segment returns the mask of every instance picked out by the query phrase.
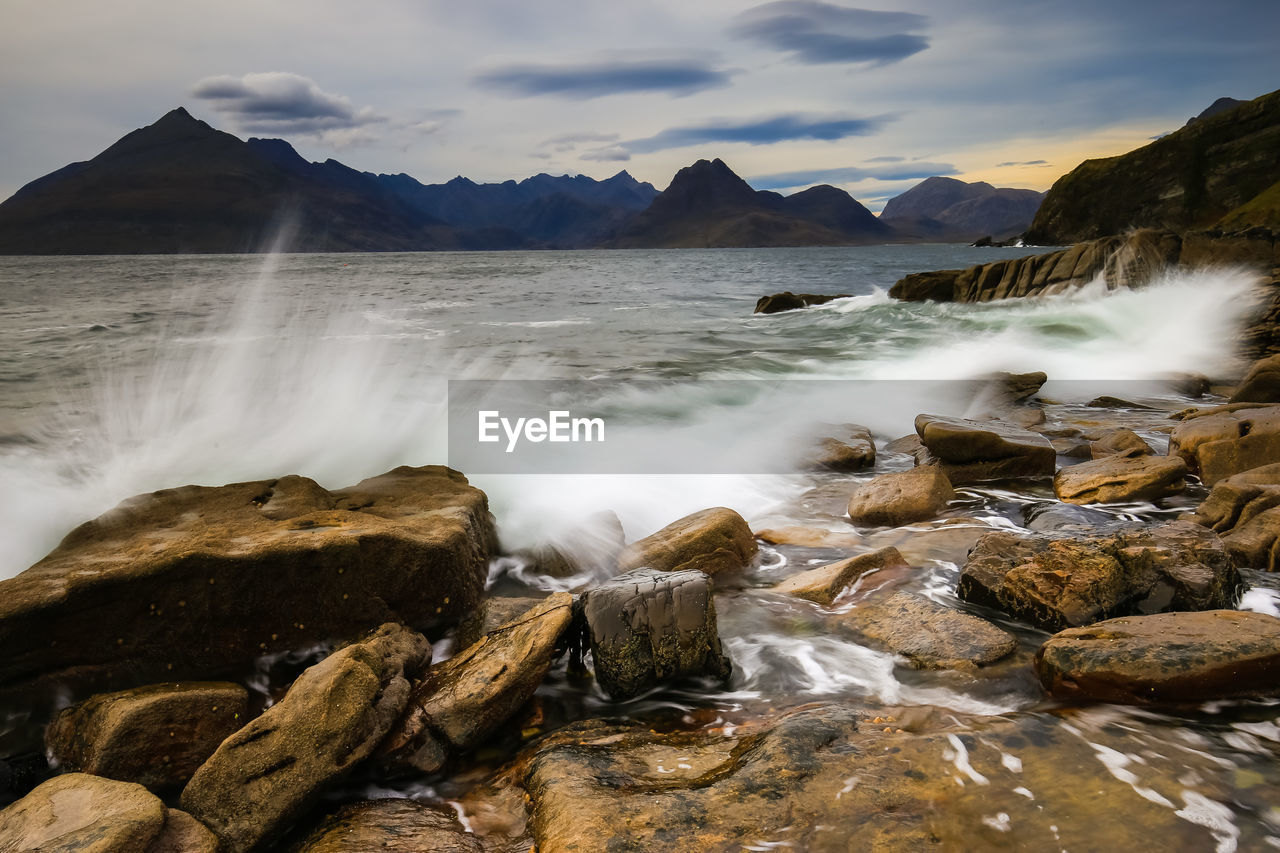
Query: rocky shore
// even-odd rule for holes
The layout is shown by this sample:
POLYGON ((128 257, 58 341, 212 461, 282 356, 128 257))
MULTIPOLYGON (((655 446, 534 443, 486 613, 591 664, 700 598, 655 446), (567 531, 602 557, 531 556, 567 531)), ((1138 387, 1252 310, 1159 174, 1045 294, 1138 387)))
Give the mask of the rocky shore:
MULTIPOLYGON (((185 487, 139 496, 73 531, 47 558, 0 586, 0 699, 9 719, 0 760, 0 849, 17 851, 726 850, 765 844, 817 850, 981 847, 1006 843, 1012 825, 1020 848, 1125 849, 1161 839, 1182 850, 1216 846, 1222 824, 1187 817, 1202 789, 1260 815, 1280 813, 1275 742, 1246 770, 1203 763, 1193 784, 1182 764, 1151 759, 1142 785, 1127 767, 1135 736, 1095 715, 1110 702, 1193 716, 1202 702, 1241 703, 1242 714, 1280 698, 1280 617, 1240 608, 1242 593, 1275 570, 1280 533, 1280 357, 1257 363, 1232 396, 1191 406, 1175 391, 1156 401, 1073 407, 1037 395, 1045 374, 992 377, 991 411, 971 419, 919 414, 913 434, 887 437, 847 424, 818 443, 812 489, 788 525, 751 527, 734 510, 709 507, 628 543, 611 512, 585 520, 581 531, 533 551, 507 554, 483 493, 446 467, 401 468, 333 492, 300 475, 213 488, 185 487), (900 697, 809 701, 804 691, 751 692, 761 652, 741 641, 778 620, 802 643, 840 642, 891 667, 900 697), (957 711, 945 697, 1015 695, 1014 712, 957 711), (515 565, 544 583, 517 586, 500 569, 515 565)), ((1232 824, 1241 848, 1266 842, 1268 819, 1232 824)))

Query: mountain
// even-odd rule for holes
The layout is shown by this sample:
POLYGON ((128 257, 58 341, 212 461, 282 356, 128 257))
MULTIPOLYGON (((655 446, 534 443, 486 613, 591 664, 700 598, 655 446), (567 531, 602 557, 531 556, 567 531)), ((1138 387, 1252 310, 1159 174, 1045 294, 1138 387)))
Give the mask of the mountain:
POLYGON ((1229 97, 1220 97, 1198 115, 1191 118, 1185 124, 1190 125, 1204 119, 1209 118, 1218 114, 1234 108, 1245 102, 1229 97))
POLYGON ((1043 193, 1031 190, 1010 188, 997 188, 986 182, 966 182, 946 177, 930 177, 886 203, 879 219, 902 235, 925 239, 970 241, 984 236, 1003 239, 1020 234, 1030 225, 1043 198, 1043 193))
POLYGON ((1275 219, 1279 194, 1273 189, 1280 177, 1280 90, 1196 121, 1141 148, 1116 157, 1085 161, 1051 187, 1026 236, 1027 241, 1053 245, 1080 242, 1144 227, 1165 229, 1180 232, 1219 225, 1238 229, 1275 219))
POLYGON ((788 197, 772 192, 755 190, 720 160, 702 160, 680 170, 667 188, 608 245, 619 248, 695 248, 842 245, 883 242, 891 237, 891 230, 843 190, 828 186, 815 187, 788 197))

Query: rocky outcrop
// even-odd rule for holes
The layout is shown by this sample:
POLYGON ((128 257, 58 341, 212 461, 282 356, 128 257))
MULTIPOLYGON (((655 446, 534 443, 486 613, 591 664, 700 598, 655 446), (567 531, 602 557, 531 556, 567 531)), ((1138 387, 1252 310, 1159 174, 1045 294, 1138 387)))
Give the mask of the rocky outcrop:
POLYGON ((1280 463, 1273 463, 1232 476, 1216 483, 1209 496, 1195 511, 1183 518, 1210 528, 1220 535, 1229 555, 1237 565, 1274 572, 1280 565, 1280 478, 1280 463))
POLYGON ((1003 611, 1034 626, 1053 631, 1083 626, 1112 617, 1176 610, 1198 611, 1233 607, 1242 582, 1238 571, 1233 567, 1219 538, 1209 530, 1186 521, 1151 529, 1136 529, 1103 536, 1058 539, 1003 532, 990 533, 978 541, 963 569, 956 594, 963 600, 1003 611))
POLYGON ((830 605, 847 588, 865 574, 886 569, 905 570, 911 568, 896 548, 887 547, 799 573, 788 578, 773 588, 778 593, 790 595, 824 605, 830 605))
POLYGON ((558 593, 545 599, 530 610, 484 636, 449 659, 431 668, 422 682, 416 685, 406 713, 389 733, 378 749, 384 763, 411 767, 423 772, 432 772, 441 768, 450 753, 471 749, 503 724, 530 698, 546 676, 556 650, 571 622, 573 599, 569 593, 558 593))
POLYGON ((1050 638, 1035 656, 1036 671, 1047 690, 1057 697, 1123 703, 1161 703, 1194 702, 1245 696, 1272 696, 1280 694, 1280 619, 1265 614, 1230 610, 1213 610, 1195 613, 1170 613, 1111 619, 1087 627, 1068 629, 1050 638))
POLYGON ((823 294, 796 294, 788 291, 762 296, 757 302, 753 313, 760 314, 771 314, 800 309, 812 306, 825 304, 836 299, 848 298, 850 294, 827 295, 823 294))
POLYGON ((71 773, 56 777, 40 785, 22 799, 0 812, 0 850, 16 853, 145 853, 164 828, 167 813, 163 802, 140 785, 79 773, 71 773))
POLYGON ((984 619, 953 609, 911 592, 897 591, 863 601, 833 620, 838 628, 874 645, 908 658, 917 667, 927 669, 973 668, 989 665, 1013 653, 1017 645, 1015 637, 984 619))
POLYGON ((725 681, 731 673, 731 663, 722 651, 718 631, 711 578, 701 572, 688 570, 667 572, 641 569, 621 575, 583 594, 582 607, 598 684, 615 701, 625 701, 660 683, 687 676, 707 676, 725 681))
POLYGON ((0 584, 0 692, 39 678, 65 686, 87 681, 100 690, 175 679, 210 677, 244 665, 262 653, 294 649, 325 640, 358 636, 387 621, 403 621, 425 629, 448 627, 476 606, 483 591, 494 535, 485 495, 447 467, 402 468, 332 493, 298 476, 212 488, 189 486, 140 496, 73 530, 53 552, 27 571, 0 584))
POLYGON ((876 458, 876 449, 872 434, 867 427, 855 424, 846 424, 830 427, 830 434, 820 440, 816 451, 808 460, 809 467, 820 470, 843 471, 856 471, 874 465, 876 458))
POLYGON ((1280 407, 1228 409, 1212 410, 1190 416, 1177 425, 1170 434, 1169 455, 1181 457, 1207 486, 1231 476, 1280 461, 1280 407))
POLYGON ((710 575, 742 569, 751 563, 757 553, 758 547, 748 525, 737 512, 723 507, 716 507, 695 512, 628 546, 618 558, 618 566, 623 571, 642 567, 674 572, 692 570, 710 575))
POLYGON ((411 799, 380 799, 346 805, 327 817, 303 839, 290 848, 290 853, 362 853, 366 851, 384 851, 388 853, 484 853, 485 848, 480 839, 466 831, 453 813, 420 804, 411 799))
POLYGON ((285 830, 314 801, 324 786, 339 780, 370 755, 400 717, 410 700, 411 682, 430 662, 431 646, 422 636, 399 625, 387 624, 361 642, 339 650, 300 675, 283 698, 256 719, 224 741, 206 763, 200 767, 181 794, 181 807, 208 827, 219 837, 223 850, 238 853, 259 848, 285 830))
POLYGON ((152 685, 109 694, 101 694, 61 712, 47 728, 46 741, 49 754, 66 771, 75 771, 138 783, 158 792, 181 787, 227 737, 246 724, 248 692, 237 684, 190 682, 152 685))
POLYGON ((1230 398, 1229 403, 1280 403, 1280 355, 1274 355, 1256 361, 1230 398))
POLYGON ((1186 486, 1187 465, 1181 458, 1140 455, 1133 457, 1114 455, 1061 468, 1054 477, 1054 490, 1059 499, 1069 503, 1080 504, 1155 500, 1183 492, 1186 486))
POLYGON ((915 419, 916 429, 926 453, 917 455, 917 462, 922 466, 936 466, 944 472, 952 484, 959 485, 987 480, 1052 476, 1055 469, 1056 452, 1049 440, 1042 435, 995 421, 977 421, 920 414, 915 419))
POLYGON ((934 518, 956 495, 946 474, 937 466, 924 466, 902 472, 884 474, 858 486, 850 496, 847 512, 854 524, 870 526, 896 526, 934 518))

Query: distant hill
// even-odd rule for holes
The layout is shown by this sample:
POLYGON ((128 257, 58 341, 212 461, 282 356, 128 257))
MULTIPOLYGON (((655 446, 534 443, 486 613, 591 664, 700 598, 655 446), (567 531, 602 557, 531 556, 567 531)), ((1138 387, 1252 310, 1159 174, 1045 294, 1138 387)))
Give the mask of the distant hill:
POLYGON ((1068 244, 1122 233, 1133 228, 1159 228, 1177 232, 1219 226, 1238 230, 1275 221, 1280 195, 1274 188, 1280 177, 1280 91, 1214 113, 1214 106, 1188 125, 1141 148, 1116 157, 1086 161, 1058 180, 1050 189, 1028 233, 1027 240, 1043 244, 1068 244))
POLYGON ((1208 107, 1200 113, 1187 121, 1185 125, 1189 125, 1235 108, 1244 102, 1240 100, 1228 97, 1221 97, 1216 100, 1208 107))
POLYGON ((774 192, 754 190, 721 160, 702 160, 680 170, 667 188, 608 245, 621 248, 759 247, 837 245, 884 242, 893 238, 892 230, 843 190, 823 185, 786 197, 774 192))
POLYGON ((986 182, 966 182, 946 177, 930 177, 886 203, 879 219, 901 235, 924 239, 968 241, 987 236, 1000 240, 1021 234, 1030 225, 1043 198, 1043 193, 1028 189, 997 188, 986 182))

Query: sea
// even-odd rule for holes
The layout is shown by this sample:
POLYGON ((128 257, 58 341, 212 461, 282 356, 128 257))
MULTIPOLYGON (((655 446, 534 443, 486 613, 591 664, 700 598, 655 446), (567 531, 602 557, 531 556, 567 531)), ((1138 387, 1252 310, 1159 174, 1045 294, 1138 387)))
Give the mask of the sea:
MULTIPOLYGON (((1244 365, 1238 345, 1256 281, 1234 269, 1169 272, 1142 290, 1110 290, 1103 281, 1057 296, 969 305, 896 302, 887 290, 906 273, 966 266, 1050 250, 1046 247, 978 248, 953 244, 829 248, 463 253, 0 257, 0 577, 14 576, 47 554, 70 529, 138 493, 186 484, 214 485, 297 473, 336 489, 401 465, 449 464, 450 380, 587 380, 612 389, 611 412, 624 428, 662 442, 667 435, 744 464, 710 473, 663 464, 592 475, 465 473, 488 494, 506 553, 537 544, 602 509, 616 512, 630 541, 700 508, 728 505, 758 529, 803 527, 842 536, 854 532, 840 514, 857 474, 761 473, 760 458, 791 459, 816 424, 864 423, 881 443, 911 433, 916 413, 965 414, 965 405, 939 388, 999 372, 1045 371, 1051 380, 1042 393, 1062 415, 1088 416, 1087 400, 1105 392, 1154 402, 1121 414, 1162 453, 1167 442, 1168 412, 1205 401, 1183 396, 1172 376, 1230 377, 1244 365), (843 296, 821 306, 771 316, 752 313, 759 296, 782 291, 843 296), (786 404, 764 404, 751 388, 786 387, 786 404)), ((839 556, 826 549, 764 545, 757 566, 718 598, 722 638, 737 670, 730 685, 671 688, 617 708, 586 687, 553 678, 542 691, 564 720, 589 714, 680 715, 721 725, 824 699, 944 710, 957 720, 1060 714, 1022 670, 925 676, 891 655, 821 631, 812 612, 799 613, 764 590, 782 577, 839 556)), ((1094 745, 1095 773, 1112 775, 1147 803, 1159 803, 1222 851, 1280 845, 1280 704, 1242 701, 1168 712, 1099 706, 1074 710, 1060 730, 1094 745)), ((974 529, 1023 529, 1054 497, 1041 490, 965 488, 943 521, 919 527, 920 592, 957 607, 953 588, 974 529)), ((493 561, 490 584, 502 593, 544 592, 590 581, 541 577, 510 555, 493 561)), ((1120 522, 1171 520, 1204 496, 1193 489, 1181 500, 1098 509, 1120 522)), ((1261 587, 1243 605, 1275 614, 1280 595, 1261 587)), ((865 545, 905 543, 902 531, 867 534, 865 545)), ((1026 653, 1046 635, 1012 625, 1026 653)), ((1045 824, 1089 823, 1083 813, 1044 816, 1045 824)), ((447 799, 458 792, 427 784, 410 793, 447 799)), ((879 471, 912 464, 888 452, 879 471)))

